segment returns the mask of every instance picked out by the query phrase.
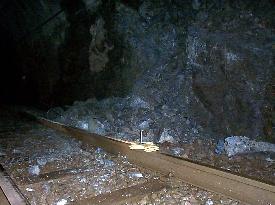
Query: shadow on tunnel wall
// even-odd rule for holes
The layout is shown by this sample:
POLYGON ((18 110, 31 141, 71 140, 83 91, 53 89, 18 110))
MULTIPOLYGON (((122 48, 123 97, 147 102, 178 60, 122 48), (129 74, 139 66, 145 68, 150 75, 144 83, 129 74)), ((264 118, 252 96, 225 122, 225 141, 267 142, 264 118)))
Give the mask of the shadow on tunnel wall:
POLYGON ((11 37, 13 36, 10 31, 1 26, 0 29, 0 44, 1 58, 0 81, 0 104, 23 104, 27 105, 32 104, 37 102, 36 100, 38 96, 36 88, 35 82, 30 82, 26 81, 25 77, 23 74, 20 64, 19 64, 16 52, 16 47, 15 40, 11 37), (25 92, 25 90, 31 90, 31 92, 25 92))
POLYGON ((60 71, 60 75, 53 98, 57 99, 55 104, 70 104, 77 100, 85 100, 92 97, 95 97, 99 99, 112 96, 122 96, 128 94, 129 88, 121 77, 122 69, 120 65, 121 63, 122 50, 123 50, 121 38, 116 32, 115 28, 116 2, 114 1, 102 1, 96 12, 90 15, 82 0, 74 1, 62 1, 60 5, 64 12, 69 26, 66 30, 64 43, 60 47, 58 52, 60 71), (99 63, 96 59, 91 60, 90 55, 93 55, 95 51, 96 58, 100 57, 99 63), (103 28, 96 28, 99 21, 103 21, 103 28), (101 61, 105 61, 101 58, 105 58, 106 62, 102 63, 101 61), (95 67, 100 67, 100 69, 96 71, 95 67), (92 33, 91 29, 97 30, 92 33), (101 32, 104 30, 103 35, 101 32))
MULTIPOLYGON (((80 80, 84 72, 88 73, 89 66, 88 57, 89 43, 91 39, 89 32, 89 28, 91 23, 91 17, 88 13, 84 3, 80 0, 63 0, 60 4, 61 8, 64 12, 68 26, 65 31, 65 37, 64 41, 60 46, 58 50, 59 72, 59 79, 56 86, 53 96, 57 101, 56 103, 66 103, 70 102, 75 98, 81 97, 81 87, 82 83, 85 83, 80 80)), ((92 76, 88 74, 86 77, 88 77, 90 81, 92 76)))
POLYGON ((44 108, 60 105, 70 104, 77 100, 85 100, 92 97, 103 98, 111 96, 118 96, 125 95, 129 92, 129 87, 122 77, 123 68, 120 66, 122 53, 122 41, 120 36, 116 32, 114 26, 116 7, 116 1, 104 1, 92 12, 88 10, 86 1, 78 0, 64 0, 51 5, 48 3, 41 5, 35 1, 23 2, 24 6, 16 2, 11 2, 7 16, 13 14, 12 18, 2 20, 9 23, 6 36, 14 36, 14 38, 6 41, 6 37, 0 39, 7 42, 1 50, 9 50, 6 55, 9 55, 13 60, 10 61, 12 69, 6 70, 7 75, 2 75, 8 83, 1 83, 8 86, 2 86, 2 96, 10 102, 32 105, 44 108), (99 72, 95 72, 93 66, 90 65, 89 60, 91 53, 91 45, 92 39, 96 39, 95 34, 90 32, 91 26, 96 26, 96 22, 103 18, 104 26, 102 29, 106 31, 100 45, 95 44, 96 50, 99 54, 103 53, 108 60, 104 65, 99 72), (114 48, 105 53, 106 47, 110 47, 114 48), (21 7, 17 11, 15 7, 21 7))

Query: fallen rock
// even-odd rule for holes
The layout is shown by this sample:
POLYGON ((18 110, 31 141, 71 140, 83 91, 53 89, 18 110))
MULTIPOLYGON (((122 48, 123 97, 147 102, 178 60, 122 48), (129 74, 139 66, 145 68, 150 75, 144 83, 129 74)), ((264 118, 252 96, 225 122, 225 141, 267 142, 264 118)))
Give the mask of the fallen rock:
POLYGON ((139 97, 137 96, 133 96, 133 97, 130 104, 131 107, 134 108, 139 109, 137 108, 150 109, 150 105, 145 101, 139 97))
POLYGON ((205 205, 213 205, 214 204, 212 200, 210 199, 208 199, 205 203, 205 205))
POLYGON ((224 149, 226 153, 229 157, 239 154, 247 153, 260 152, 275 152, 275 144, 273 144, 265 142, 258 142, 254 140, 250 140, 248 137, 242 136, 233 136, 225 138, 224 149))
POLYGON ((29 170, 29 174, 34 175, 39 175, 40 171, 40 169, 38 165, 34 165, 30 167, 29 170))
POLYGON ((224 140, 218 140, 215 150, 215 153, 219 155, 220 153, 221 155, 224 151, 224 140))
POLYGON ((164 131, 163 131, 159 140, 159 143, 170 142, 170 143, 174 143, 175 141, 175 140, 169 133, 169 129, 164 128, 164 131))
POLYGON ((104 124, 99 121, 99 120, 93 118, 92 117, 89 121, 88 129, 90 132, 103 135, 107 133, 106 132, 104 124))
POLYGON ((67 200, 66 199, 62 199, 55 204, 57 205, 63 205, 67 204, 67 200))

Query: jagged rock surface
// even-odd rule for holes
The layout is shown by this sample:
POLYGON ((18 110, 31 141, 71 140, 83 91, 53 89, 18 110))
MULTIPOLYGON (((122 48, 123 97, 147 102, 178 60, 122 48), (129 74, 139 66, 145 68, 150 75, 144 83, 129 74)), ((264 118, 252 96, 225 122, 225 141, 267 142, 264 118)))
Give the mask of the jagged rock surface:
MULTIPOLYGON (((48 105, 61 104, 69 104, 76 100, 83 100, 94 97, 100 98, 121 97, 118 104, 126 107, 121 113, 135 112, 136 120, 127 113, 123 121, 131 121, 134 127, 126 128, 139 130, 138 125, 147 120, 159 137, 165 128, 177 139, 182 139, 187 135, 206 137, 210 136, 220 138, 233 135, 247 136, 253 138, 267 136, 274 141, 274 132, 272 132, 272 116, 273 108, 270 85, 274 82, 274 44, 274 27, 275 23, 274 4, 267 0, 253 3, 244 1, 233 2, 199 1, 153 1, 145 0, 134 3, 123 1, 77 0, 79 1, 64 1, 55 7, 64 9, 64 13, 54 20, 50 22, 31 38, 27 38, 23 47, 19 47, 19 51, 28 51, 20 62, 25 66, 25 78, 36 85, 39 101, 48 105), (37 51, 41 51, 35 62, 26 56, 35 56, 37 51), (53 38, 45 38, 53 34, 53 38), (135 99, 130 104, 129 99, 135 99)), ((117 119, 122 116, 108 114, 108 118, 117 119)), ((100 124, 95 121, 91 124, 100 124)))

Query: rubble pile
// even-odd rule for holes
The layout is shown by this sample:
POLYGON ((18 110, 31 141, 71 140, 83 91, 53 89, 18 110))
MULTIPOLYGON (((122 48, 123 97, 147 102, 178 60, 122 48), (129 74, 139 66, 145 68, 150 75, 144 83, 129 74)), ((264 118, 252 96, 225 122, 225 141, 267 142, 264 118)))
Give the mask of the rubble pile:
POLYGON ((132 95, 131 97, 121 98, 109 98, 102 100, 90 99, 85 102, 75 102, 73 106, 68 106, 64 109, 60 107, 50 109, 47 113, 47 118, 54 120, 93 132, 102 135, 111 135, 120 139, 131 141, 137 141, 140 137, 140 131, 143 130, 143 140, 146 142, 165 142, 176 143, 181 141, 204 137, 202 135, 203 129, 190 119, 184 116, 176 109, 172 109, 166 105, 159 107, 160 106, 155 107, 145 100, 138 96, 132 95))

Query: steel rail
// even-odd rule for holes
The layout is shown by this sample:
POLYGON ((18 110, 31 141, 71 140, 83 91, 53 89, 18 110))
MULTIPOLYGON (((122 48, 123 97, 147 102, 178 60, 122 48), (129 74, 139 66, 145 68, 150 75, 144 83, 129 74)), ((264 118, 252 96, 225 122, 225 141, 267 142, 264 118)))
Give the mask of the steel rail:
POLYGON ((1 187, 0 189, 0 199, 1 205, 10 205, 10 204, 7 198, 6 197, 6 196, 3 191, 1 187))
POLYGON ((211 191, 222 194, 245 203, 257 205, 268 205, 275 204, 275 186, 251 179, 205 166, 181 159, 166 155, 159 152, 146 153, 146 152, 139 150, 130 150, 129 143, 112 138, 98 135, 84 130, 59 123, 40 117, 36 117, 28 113, 27 114, 40 123, 48 127, 70 136, 76 139, 92 145, 103 148, 106 151, 115 154, 121 154, 127 156, 127 159, 131 162, 144 167, 161 173, 165 175, 171 173, 176 177, 188 183, 205 189, 211 191))
POLYGON ((2 193, 0 193, 1 198, 0 199, 3 198, 3 201, 0 201, 0 204, 2 205, 2 203, 4 204, 8 202, 11 205, 29 205, 28 201, 27 201, 21 193, 18 188, 6 172, 2 166, 1 164, 0 167, 0 185, 1 189, 0 190, 2 193), (6 199, 6 200, 4 199, 3 194, 5 195, 6 199))

